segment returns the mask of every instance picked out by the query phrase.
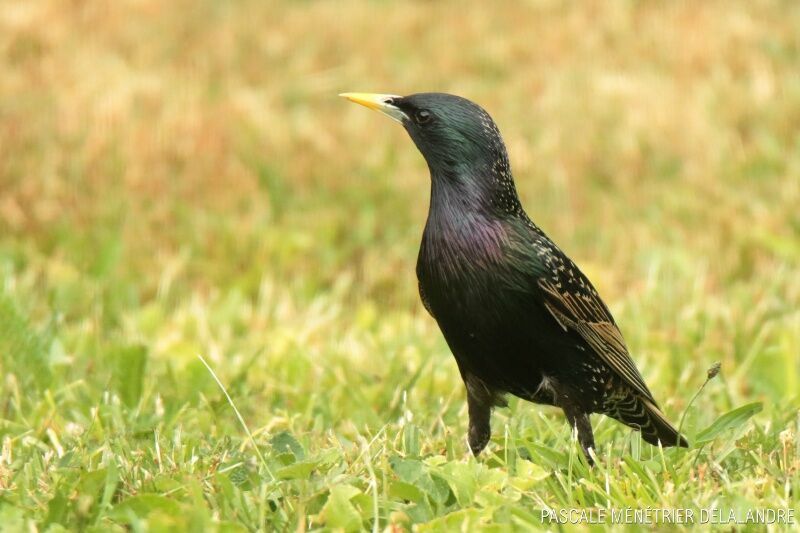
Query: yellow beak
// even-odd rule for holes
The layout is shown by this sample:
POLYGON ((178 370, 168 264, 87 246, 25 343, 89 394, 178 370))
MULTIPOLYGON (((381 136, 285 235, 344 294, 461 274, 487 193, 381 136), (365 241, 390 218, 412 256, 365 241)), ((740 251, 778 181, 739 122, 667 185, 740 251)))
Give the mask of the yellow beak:
POLYGON ((379 111, 396 121, 402 123, 404 119, 409 118, 402 110, 391 103, 395 99, 403 98, 401 96, 388 94, 354 93, 341 93, 340 96, 371 109, 379 111))

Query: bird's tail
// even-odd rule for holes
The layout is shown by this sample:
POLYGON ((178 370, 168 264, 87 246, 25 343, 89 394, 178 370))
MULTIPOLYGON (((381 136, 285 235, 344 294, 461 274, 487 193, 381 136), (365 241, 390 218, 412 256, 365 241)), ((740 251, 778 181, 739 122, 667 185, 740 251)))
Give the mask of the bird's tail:
POLYGON ((641 429, 644 440, 649 443, 655 445, 660 441, 662 446, 667 447, 673 446, 688 447, 688 443, 684 437, 680 435, 673 425, 667 420, 665 416, 656 405, 645 399, 641 400, 645 407, 646 412, 649 417, 649 423, 646 427, 641 429))
POLYGON ((657 405, 648 399, 637 396, 624 402, 619 402, 614 410, 608 414, 628 426, 641 431, 643 439, 653 445, 658 445, 659 441, 663 447, 679 446, 688 448, 688 443, 685 439, 666 418, 657 405))

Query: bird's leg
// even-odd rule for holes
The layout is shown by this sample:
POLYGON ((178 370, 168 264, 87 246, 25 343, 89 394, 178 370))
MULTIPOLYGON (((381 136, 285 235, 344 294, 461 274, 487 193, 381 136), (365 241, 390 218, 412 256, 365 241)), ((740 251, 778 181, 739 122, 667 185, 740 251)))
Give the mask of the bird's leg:
POLYGON ((570 392, 562 390, 556 390, 555 396, 557 405, 562 408, 571 427, 575 429, 577 433, 578 440, 589 465, 593 467, 594 461, 589 451, 595 449, 592 426, 588 414, 581 409, 572 399, 570 392))
POLYGON ((468 442, 471 451, 476 457, 485 448, 491 436, 490 417, 493 405, 498 404, 502 405, 502 399, 498 399, 493 391, 480 379, 470 372, 464 369, 459 362, 459 368, 466 387, 469 419, 468 442))
POLYGON ((589 415, 585 413, 580 413, 571 424, 577 429, 578 434, 578 438, 587 461, 590 466, 594 466, 594 460, 590 452, 590 448, 593 452, 595 448, 592 426, 590 422, 589 415))
POLYGON ((594 466, 594 461, 589 451, 590 449, 594 450, 595 446, 593 436, 593 432, 588 414, 571 409, 564 409, 564 411, 570 426, 576 430, 578 439, 584 454, 590 466, 594 466))
POLYGON ((467 397, 469 418, 468 441, 469 446, 474 456, 479 455, 482 450, 486 447, 491 435, 490 420, 491 408, 492 404, 484 397, 471 393, 469 384, 467 386, 467 397))

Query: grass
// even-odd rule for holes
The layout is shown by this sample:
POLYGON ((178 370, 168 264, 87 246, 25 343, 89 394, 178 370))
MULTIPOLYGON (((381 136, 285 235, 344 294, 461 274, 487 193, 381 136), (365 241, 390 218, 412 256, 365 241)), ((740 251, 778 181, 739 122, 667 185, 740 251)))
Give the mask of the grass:
POLYGON ((800 490, 800 140, 799 5, 784 1, 522 3, 498 9, 488 4, 359 2, 67 2, 43 0, 0 4, 0 454, 0 530, 389 530, 558 529, 540 510, 648 508, 797 509, 800 490), (467 454, 465 394, 448 348, 418 301, 413 271, 430 186, 423 160, 397 125, 335 97, 346 90, 406 93, 423 90, 453 91, 482 103, 496 118, 507 142, 522 198, 532 217, 582 266, 611 306, 644 377, 672 421, 681 421, 693 448, 658 450, 611 420, 594 416, 599 465, 587 469, 560 412, 516 401, 495 413, 491 446, 478 460, 467 454), (715 361, 723 369, 688 406, 715 361))

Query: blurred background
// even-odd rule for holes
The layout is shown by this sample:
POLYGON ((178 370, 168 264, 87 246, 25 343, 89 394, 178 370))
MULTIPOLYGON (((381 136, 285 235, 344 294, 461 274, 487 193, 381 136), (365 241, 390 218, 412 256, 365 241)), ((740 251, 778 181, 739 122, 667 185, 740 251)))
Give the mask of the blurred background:
MULTIPOLYGON (((462 385, 443 339, 418 301, 414 265, 428 206, 429 182, 426 165, 400 126, 337 97, 337 92, 452 92, 477 101, 492 114, 506 139, 520 195, 530 216, 584 269, 608 302, 648 383, 672 419, 677 419, 713 361, 722 361, 723 379, 708 388, 688 417, 690 427, 709 424, 717 412, 748 401, 766 400, 765 423, 780 429, 796 419, 800 362, 800 3, 789 1, 638 2, 623 1, 487 3, 355 1, 11 1, 0 3, 0 366, 6 376, 0 388, 6 403, 0 435, 91 447, 116 431, 152 442, 153 427, 165 435, 177 428, 199 440, 239 434, 237 423, 196 354, 203 354, 225 383, 258 436, 287 430, 311 448, 332 436, 346 440, 412 413, 435 449, 451 432, 458 448, 465 425, 462 385)), ((539 424, 538 407, 511 406, 523 427, 539 424)), ((601 421, 599 442, 628 431, 601 421)), ((560 413, 546 411, 559 427, 560 413)))

